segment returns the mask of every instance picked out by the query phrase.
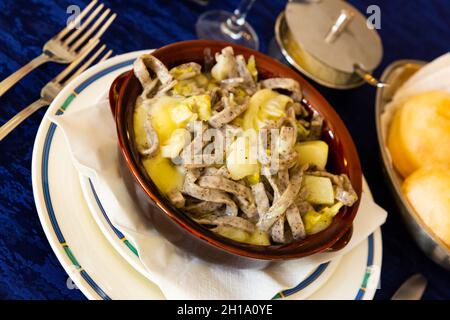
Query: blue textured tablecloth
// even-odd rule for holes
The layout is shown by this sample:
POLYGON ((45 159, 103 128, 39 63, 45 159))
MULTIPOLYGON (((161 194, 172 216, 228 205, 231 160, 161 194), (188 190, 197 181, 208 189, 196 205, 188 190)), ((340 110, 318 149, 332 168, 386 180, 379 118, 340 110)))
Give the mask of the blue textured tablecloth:
MULTIPOLYGON (((34 204, 31 183, 31 158, 34 139, 44 111, 40 111, 31 117, 0 144, 0 299, 84 299, 79 290, 69 290, 66 284, 67 276, 51 249, 40 224, 34 204)), ((417 272, 423 273, 430 283, 423 298, 430 299, 450 299, 450 273, 429 261, 417 247, 405 229, 382 176, 376 137, 374 114, 375 89, 368 86, 349 91, 336 91, 315 85, 336 109, 348 127, 358 148, 365 174, 377 202, 390 212, 387 222, 383 227, 383 263, 380 289, 376 295, 376 299, 388 299, 405 279, 417 272)), ((379 4, 382 15, 382 28, 379 32, 384 44, 384 59, 376 74, 380 74, 384 67, 394 60, 406 58, 430 60, 450 50, 450 0, 350 0, 358 9, 365 12, 368 5, 379 4)), ((230 11, 237 5, 238 0, 228 1, 211 0, 209 6, 203 7, 188 1, 174 0, 103 1, 120 15, 102 39, 118 54, 145 48, 155 48, 168 43, 195 38, 194 25, 199 14, 211 8, 221 8, 230 11)), ((84 6, 88 0, 34 0, 28 1, 0 0, 0 79, 4 78, 40 53, 41 46, 62 27, 67 18, 66 9, 72 3, 84 6)), ((0 123, 6 121, 22 108, 38 98, 40 88, 64 67, 60 65, 48 64, 41 67, 23 80, 0 99, 0 123)), ((274 35, 273 28, 276 17, 287 1, 277 0, 258 0, 250 13, 249 20, 261 38, 261 51, 266 52, 269 44, 274 35)))

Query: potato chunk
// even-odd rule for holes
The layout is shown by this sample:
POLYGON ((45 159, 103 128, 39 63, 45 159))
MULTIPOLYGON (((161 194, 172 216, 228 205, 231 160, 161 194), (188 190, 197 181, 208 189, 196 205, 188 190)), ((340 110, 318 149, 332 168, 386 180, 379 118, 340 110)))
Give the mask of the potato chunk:
POLYGON ((328 157, 328 151, 329 147, 324 141, 318 140, 313 141, 309 141, 298 143, 294 147, 297 152, 299 160, 299 164, 302 165, 307 164, 311 164, 316 165, 319 169, 323 170, 326 165, 328 157))

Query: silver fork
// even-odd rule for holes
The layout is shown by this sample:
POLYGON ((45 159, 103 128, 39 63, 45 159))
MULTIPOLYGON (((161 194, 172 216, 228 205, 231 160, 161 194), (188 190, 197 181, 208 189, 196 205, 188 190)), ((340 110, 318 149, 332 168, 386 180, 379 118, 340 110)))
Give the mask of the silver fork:
POLYGON ((0 82, 0 97, 16 83, 26 75, 42 64, 50 61, 65 64, 72 62, 87 51, 91 43, 99 39, 108 28, 116 17, 116 14, 110 15, 111 11, 110 9, 103 10, 104 4, 100 4, 94 9, 98 1, 92 0, 82 12, 63 29, 46 43, 43 47, 42 53, 27 64, 0 82), (94 19, 103 11, 103 12, 94 22, 94 19), (81 20, 85 17, 86 18, 81 25, 81 20), (80 28, 75 28, 78 24, 80 28), (105 20, 109 15, 109 19, 105 20), (87 14, 93 9, 91 13, 87 14))
MULTIPOLYGON (((18 113, 6 123, 0 127, 0 142, 15 128, 32 114, 41 108, 50 104, 61 90, 66 85, 75 77, 81 73, 93 63, 105 49, 107 45, 102 45, 90 58, 79 67, 78 67, 92 50, 99 42, 99 40, 95 40, 94 44, 80 56, 76 59, 58 75, 44 86, 41 91, 41 97, 18 113)), ((110 50, 97 62, 101 62, 105 60, 112 54, 112 50, 110 50)))

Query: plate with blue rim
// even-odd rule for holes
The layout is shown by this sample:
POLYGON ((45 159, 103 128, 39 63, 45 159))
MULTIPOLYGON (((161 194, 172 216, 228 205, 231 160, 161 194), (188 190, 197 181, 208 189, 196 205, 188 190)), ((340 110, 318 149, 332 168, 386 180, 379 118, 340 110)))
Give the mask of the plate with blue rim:
MULTIPOLYGON (((69 150, 62 133, 51 121, 44 117, 36 138, 33 152, 32 173, 33 189, 36 205, 41 223, 52 248, 60 262, 76 286, 88 299, 164 299, 163 295, 139 259, 139 255, 132 243, 119 231, 111 223, 97 194, 94 180, 79 175, 72 162, 69 150)), ((303 299, 372 299, 378 286, 382 255, 381 231, 377 230, 369 238, 343 257, 321 265, 299 281, 298 285, 278 293, 274 292, 274 298, 303 299)), ((48 109, 47 114, 59 114, 97 100, 105 93, 116 76, 129 69, 137 56, 150 50, 143 50, 114 57, 85 71, 64 88, 48 109)), ((365 183, 365 191, 370 191, 365 183)))

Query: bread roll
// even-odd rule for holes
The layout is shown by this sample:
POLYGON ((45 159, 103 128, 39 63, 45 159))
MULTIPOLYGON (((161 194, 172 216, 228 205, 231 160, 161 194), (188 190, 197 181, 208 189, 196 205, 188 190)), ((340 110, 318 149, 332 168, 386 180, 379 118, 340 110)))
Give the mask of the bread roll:
POLYGON ((419 169, 407 178, 402 185, 403 192, 409 202, 415 210, 418 215, 431 230, 438 237, 450 248, 450 166, 437 166, 419 169))
POLYGON ((424 166, 437 165, 446 165, 450 164, 450 93, 439 91, 433 91, 414 96, 406 100, 399 108, 394 115, 388 134, 387 145, 392 157, 394 168, 405 178, 418 169, 424 166))

